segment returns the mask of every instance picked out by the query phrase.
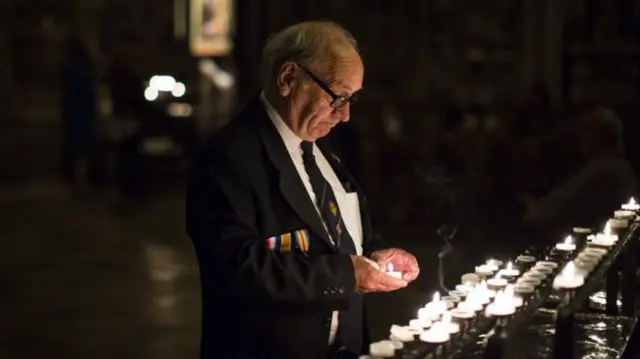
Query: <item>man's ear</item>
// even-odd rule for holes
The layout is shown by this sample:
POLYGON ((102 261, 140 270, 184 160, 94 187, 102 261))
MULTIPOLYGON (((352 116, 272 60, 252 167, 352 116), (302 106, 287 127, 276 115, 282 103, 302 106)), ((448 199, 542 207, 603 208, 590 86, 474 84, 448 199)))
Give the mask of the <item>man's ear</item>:
POLYGON ((277 77, 277 86, 279 94, 284 97, 290 95, 292 91, 296 88, 297 84, 296 71, 296 64, 292 62, 285 62, 280 68, 277 77))

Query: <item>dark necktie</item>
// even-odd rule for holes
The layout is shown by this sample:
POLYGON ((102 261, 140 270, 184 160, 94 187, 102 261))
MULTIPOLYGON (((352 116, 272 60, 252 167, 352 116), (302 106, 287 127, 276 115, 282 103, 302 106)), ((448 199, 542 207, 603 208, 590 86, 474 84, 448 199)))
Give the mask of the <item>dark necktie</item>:
MULTIPOLYGON (((301 145, 304 165, 316 197, 316 203, 323 219, 339 253, 344 254, 357 255, 356 249, 353 241, 347 230, 340 212, 333 189, 324 177, 317 164, 313 151, 313 142, 302 141, 301 145)), ((356 354, 360 353, 362 344, 363 329, 362 325, 363 321, 362 315, 363 311, 362 299, 360 295, 356 295, 351 301, 349 309, 339 312, 339 324, 338 333, 343 345, 356 354)))

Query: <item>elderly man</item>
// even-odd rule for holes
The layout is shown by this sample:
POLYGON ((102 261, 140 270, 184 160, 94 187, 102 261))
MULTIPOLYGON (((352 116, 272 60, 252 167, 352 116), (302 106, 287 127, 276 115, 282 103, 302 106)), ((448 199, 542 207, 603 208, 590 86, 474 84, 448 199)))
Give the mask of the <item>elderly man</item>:
POLYGON ((195 162, 191 175, 187 198, 187 230, 195 245, 200 267, 203 298, 202 358, 275 359, 315 359, 357 357, 367 345, 364 324, 363 293, 398 290, 418 276, 418 266, 414 256, 400 249, 390 247, 373 235, 366 201, 355 181, 323 138, 338 124, 349 120, 350 105, 363 82, 363 65, 352 36, 337 24, 321 22, 305 22, 286 28, 269 40, 264 50, 263 67, 263 92, 255 98, 226 126, 213 136, 195 162), (401 274, 400 278, 388 275, 379 269, 391 264, 401 274))

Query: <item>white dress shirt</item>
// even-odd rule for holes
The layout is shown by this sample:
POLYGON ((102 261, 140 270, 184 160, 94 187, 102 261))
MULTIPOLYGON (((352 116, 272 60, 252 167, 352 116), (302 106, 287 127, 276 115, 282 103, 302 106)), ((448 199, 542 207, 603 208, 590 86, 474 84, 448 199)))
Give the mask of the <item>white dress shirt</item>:
MULTIPOLYGON (((347 193, 328 161, 319 148, 314 143, 313 148, 313 152, 317 164, 322 174, 332 188, 336 198, 337 203, 347 231, 352 239, 358 255, 362 255, 362 226, 359 202, 357 193, 347 193)), ((320 213, 320 209, 316 202, 316 197, 311 184, 309 176, 305 169, 300 144, 304 141, 292 131, 262 93, 261 92, 260 99, 269 117, 279 133, 295 167, 306 189, 309 196, 326 228, 328 228, 320 213)), ((338 312, 334 310, 330 329, 329 344, 334 342, 338 326, 338 312)))

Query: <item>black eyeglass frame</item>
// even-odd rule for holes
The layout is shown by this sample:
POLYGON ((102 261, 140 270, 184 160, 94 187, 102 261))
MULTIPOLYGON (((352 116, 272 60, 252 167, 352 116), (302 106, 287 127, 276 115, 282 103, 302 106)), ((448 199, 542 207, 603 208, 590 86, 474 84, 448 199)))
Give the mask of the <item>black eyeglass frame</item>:
POLYGON ((359 94, 355 93, 348 97, 339 95, 334 92, 325 82, 320 79, 312 72, 305 67, 296 62, 296 65, 302 69, 314 82, 332 98, 332 102, 329 104, 333 108, 339 108, 349 103, 353 103, 358 99, 358 95, 359 94))

